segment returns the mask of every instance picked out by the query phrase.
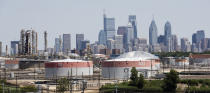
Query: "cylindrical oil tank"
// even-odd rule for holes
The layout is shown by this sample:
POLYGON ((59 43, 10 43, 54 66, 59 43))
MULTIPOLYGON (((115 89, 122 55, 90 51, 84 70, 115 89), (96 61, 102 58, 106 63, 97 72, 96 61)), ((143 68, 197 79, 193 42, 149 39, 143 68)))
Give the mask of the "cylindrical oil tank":
POLYGON ((89 75, 93 75, 93 62, 91 61, 80 60, 70 59, 65 59, 63 60, 58 60, 47 62, 45 64, 45 74, 46 78, 64 77, 69 76, 80 76, 84 75, 85 76, 89 75))
POLYGON ((146 52, 138 51, 132 51, 134 52, 129 52, 121 55, 118 57, 117 58, 103 61, 101 65, 102 65, 102 75, 104 78, 117 79, 128 79, 130 76, 131 71, 132 67, 136 67, 136 69, 147 70, 158 70, 160 67, 160 63, 159 58, 153 55, 146 52))

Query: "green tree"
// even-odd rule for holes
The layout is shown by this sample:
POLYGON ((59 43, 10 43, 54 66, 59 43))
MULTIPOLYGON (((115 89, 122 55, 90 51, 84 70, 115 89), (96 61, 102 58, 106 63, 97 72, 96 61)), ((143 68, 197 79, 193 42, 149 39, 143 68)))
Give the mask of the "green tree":
POLYGON ((162 87, 164 91, 169 92, 175 92, 177 87, 177 82, 178 84, 179 80, 178 72, 172 69, 171 71, 170 69, 170 72, 166 74, 166 76, 163 81, 164 83, 162 87))
POLYGON ((131 72, 131 76, 130 77, 131 81, 131 85, 135 85, 133 86, 137 85, 138 79, 138 72, 135 67, 132 67, 131 72))
POLYGON ((60 92, 64 92, 68 90, 69 82, 67 78, 62 78, 58 80, 59 85, 57 86, 57 90, 60 92))
POLYGON ((145 83, 144 78, 144 77, 141 73, 140 76, 138 80, 138 88, 142 89, 143 88, 145 83))

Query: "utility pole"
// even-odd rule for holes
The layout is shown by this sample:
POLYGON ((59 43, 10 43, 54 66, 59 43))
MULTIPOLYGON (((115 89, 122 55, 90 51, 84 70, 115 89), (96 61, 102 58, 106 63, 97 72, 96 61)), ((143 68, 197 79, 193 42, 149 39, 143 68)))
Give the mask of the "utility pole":
POLYGON ((17 93, 17 86, 18 88, 17 79, 17 75, 15 76, 16 78, 16 93, 17 93))

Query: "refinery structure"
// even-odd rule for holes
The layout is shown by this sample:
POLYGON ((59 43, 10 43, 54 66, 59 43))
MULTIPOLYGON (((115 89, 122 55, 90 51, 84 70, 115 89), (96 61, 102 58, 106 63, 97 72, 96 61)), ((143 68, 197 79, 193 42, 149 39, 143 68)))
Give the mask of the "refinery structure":
POLYGON ((20 41, 18 47, 18 55, 37 55, 38 51, 38 36, 37 32, 36 32, 33 30, 21 30, 20 41))
POLYGON ((205 79, 210 78, 209 64, 210 58, 210 54, 203 54, 201 53, 210 50, 210 38, 205 38, 205 34, 203 30, 198 31, 192 35, 192 46, 187 38, 181 38, 181 46, 178 45, 177 35, 172 35, 170 22, 168 20, 165 25, 165 35, 158 36, 157 28, 154 18, 152 21, 149 28, 149 46, 147 43, 147 39, 137 37, 137 24, 135 15, 129 15, 129 22, 127 26, 119 26, 116 35, 115 24, 115 19, 107 17, 104 13, 104 29, 100 31, 98 41, 94 43, 90 43, 90 41, 85 39, 84 34, 76 34, 76 48, 72 48, 72 34, 66 33, 57 37, 53 40, 49 37, 47 31, 43 31, 39 37, 38 34, 34 29, 22 29, 20 32, 20 38, 15 41, 11 41, 11 46, 5 45, 5 50, 3 54, 2 42, 0 42, 0 78, 6 80, 11 83, 19 86, 30 85, 35 85, 40 88, 40 87, 48 91, 57 92, 58 80, 64 78, 68 80, 70 84, 68 87, 75 91, 80 91, 85 88, 92 89, 98 89, 105 85, 114 84, 120 82, 129 81, 131 76, 131 71, 134 67, 137 71, 137 76, 143 75, 146 80, 150 80, 163 79, 168 72, 172 69, 178 70, 180 79, 201 79, 201 78, 205 79), (43 49, 38 49, 39 39, 41 36, 43 39, 43 49), (55 46, 51 47, 47 45, 53 41, 55 46), (177 53, 185 53, 181 55, 174 55, 177 53), (18 84, 18 80, 22 81, 24 82, 18 84), (171 54, 173 55, 167 55, 167 53, 171 54))
MULTIPOLYGON (((57 91, 56 87, 58 83, 57 81, 62 78, 66 78, 71 82, 72 91, 82 91, 81 87, 84 86, 84 81, 87 88, 91 90, 96 88, 99 89, 102 85, 111 84, 118 82, 129 81, 131 74, 131 69, 135 66, 138 75, 142 74, 144 78, 149 80, 158 79, 163 79, 166 73, 167 73, 172 69, 176 69, 180 73, 179 77, 184 79, 185 78, 201 78, 200 76, 194 75, 194 73, 198 73, 201 75, 206 74, 202 78, 208 78, 208 68, 209 64, 210 56, 209 54, 190 54, 189 56, 177 57, 172 56, 168 57, 163 57, 148 52, 142 51, 132 51, 122 52, 123 49, 110 49, 102 45, 98 47, 92 44, 88 40, 84 40, 84 35, 80 34, 77 35, 77 49, 71 49, 71 34, 58 35, 60 36, 55 39, 55 44, 54 48, 49 48, 48 43, 49 38, 47 31, 43 31, 43 38, 44 44, 43 50, 38 50, 38 33, 34 30, 24 30, 24 29, 20 31, 20 41, 11 41, 11 53, 9 54, 7 44, 5 51, 6 51, 5 55, 0 57, 0 78, 6 79, 10 82, 17 85, 15 80, 20 80, 27 81, 27 84, 32 84, 40 87, 40 82, 42 83, 41 88, 46 90, 55 92, 57 91)), ((113 44, 112 40, 108 40, 107 44, 113 44)), ((118 36, 114 37, 120 40, 122 36, 118 36)), ((117 45, 113 47, 122 47, 124 46, 117 45)), ((21 84, 20 82, 19 86, 24 86, 25 83, 21 84)), ((141 42, 145 42, 144 40, 141 42)), ((129 49, 129 45, 127 48, 129 49)))

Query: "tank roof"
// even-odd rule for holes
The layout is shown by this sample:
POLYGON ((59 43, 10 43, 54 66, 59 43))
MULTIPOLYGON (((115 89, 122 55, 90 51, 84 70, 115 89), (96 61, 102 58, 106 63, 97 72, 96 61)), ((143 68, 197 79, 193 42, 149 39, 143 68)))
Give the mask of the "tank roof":
POLYGON ((106 61, 135 61, 146 60, 159 59, 158 57, 152 54, 146 52, 140 51, 134 51, 126 53, 125 53, 116 58, 109 60, 106 61))
POLYGON ((49 61, 52 62, 88 62, 84 60, 72 59, 61 59, 63 60, 59 60, 49 61))

